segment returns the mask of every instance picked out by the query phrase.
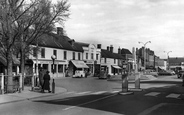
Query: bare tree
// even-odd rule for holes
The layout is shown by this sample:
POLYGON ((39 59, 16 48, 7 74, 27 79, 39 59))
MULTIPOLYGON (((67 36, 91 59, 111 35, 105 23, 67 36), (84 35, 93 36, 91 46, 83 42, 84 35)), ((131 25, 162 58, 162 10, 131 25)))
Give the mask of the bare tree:
MULTIPOLYGON (((70 5, 67 0, 63 0, 59 1, 55 4, 52 4, 51 1, 47 0, 1 0, 0 3, 0 37, 1 41, 0 42, 0 46, 2 47, 7 59, 7 66, 8 76, 12 76, 12 58, 13 50, 17 47, 21 54, 21 73, 24 73, 25 57, 26 50, 36 39, 38 42, 39 36, 40 36, 46 33, 53 31, 55 22, 60 24, 63 25, 63 23, 69 16, 69 9, 70 5)), ((9 77, 8 80, 8 91, 13 91, 13 86, 12 88, 13 82, 12 77, 9 77)))

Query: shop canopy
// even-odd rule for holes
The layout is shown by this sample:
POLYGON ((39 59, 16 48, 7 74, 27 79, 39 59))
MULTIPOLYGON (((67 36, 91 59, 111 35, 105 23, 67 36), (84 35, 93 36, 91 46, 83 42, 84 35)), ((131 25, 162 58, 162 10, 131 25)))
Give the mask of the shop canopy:
POLYGON ((116 69, 123 69, 117 65, 112 65, 112 67, 114 67, 116 69))
POLYGON ((83 62, 85 61, 72 60, 71 62, 74 64, 76 68, 90 68, 83 62))

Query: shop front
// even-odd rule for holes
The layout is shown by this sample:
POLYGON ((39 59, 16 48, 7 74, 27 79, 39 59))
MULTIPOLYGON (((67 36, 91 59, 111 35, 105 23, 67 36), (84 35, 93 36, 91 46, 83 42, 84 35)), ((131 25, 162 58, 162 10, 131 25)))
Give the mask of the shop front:
POLYGON ((87 77, 86 74, 89 68, 85 63, 84 61, 78 60, 72 60, 69 62, 68 69, 68 76, 71 77, 87 77))

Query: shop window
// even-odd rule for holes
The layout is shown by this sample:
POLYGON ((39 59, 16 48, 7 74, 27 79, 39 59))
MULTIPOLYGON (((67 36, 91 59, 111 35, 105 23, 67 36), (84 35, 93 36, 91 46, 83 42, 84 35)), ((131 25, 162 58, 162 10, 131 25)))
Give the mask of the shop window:
POLYGON ((60 65, 59 63, 58 68, 58 73, 63 73, 63 65, 60 65))

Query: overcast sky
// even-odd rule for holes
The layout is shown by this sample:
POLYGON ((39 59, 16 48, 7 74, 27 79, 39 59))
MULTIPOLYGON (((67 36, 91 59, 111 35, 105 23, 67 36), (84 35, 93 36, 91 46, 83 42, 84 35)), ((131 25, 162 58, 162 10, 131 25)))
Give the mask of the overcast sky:
POLYGON ((136 47, 139 48, 143 46, 143 44, 139 44, 138 41, 145 43, 148 41, 152 41, 145 46, 149 48, 155 52, 155 54, 161 58, 166 58, 167 53, 164 53, 165 50, 166 52, 173 51, 168 55, 171 57, 184 57, 184 0, 68 0, 71 5, 70 11, 71 11, 70 19, 65 22, 65 29, 68 36, 76 41, 90 43, 100 43, 104 49, 109 45, 113 45, 116 53, 118 48, 126 48, 132 51, 132 47, 136 47))

